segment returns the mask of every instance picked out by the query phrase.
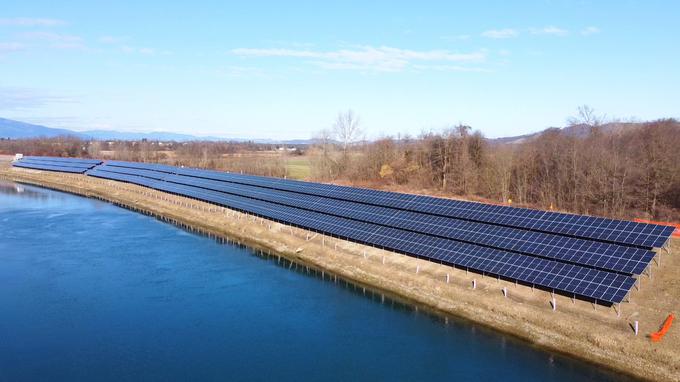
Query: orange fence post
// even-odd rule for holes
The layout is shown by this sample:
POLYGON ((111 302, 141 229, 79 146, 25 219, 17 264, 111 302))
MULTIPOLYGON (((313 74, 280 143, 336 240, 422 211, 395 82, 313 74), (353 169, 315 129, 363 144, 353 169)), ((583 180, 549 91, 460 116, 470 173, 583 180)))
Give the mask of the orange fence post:
POLYGON ((659 342, 665 335, 670 328, 674 319, 674 314, 671 313, 666 319, 660 330, 654 333, 650 334, 650 339, 651 337, 652 342, 659 342))

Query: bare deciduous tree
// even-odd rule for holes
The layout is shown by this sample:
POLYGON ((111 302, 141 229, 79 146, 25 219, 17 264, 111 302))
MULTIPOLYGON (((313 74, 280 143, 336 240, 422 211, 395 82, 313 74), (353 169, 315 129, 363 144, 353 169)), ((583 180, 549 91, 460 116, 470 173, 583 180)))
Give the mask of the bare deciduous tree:
POLYGON ((336 137, 341 143, 343 147, 343 155, 346 156, 349 145, 356 141, 361 133, 359 116, 351 109, 344 112, 340 112, 333 127, 333 131, 336 137))
POLYGON ((317 133, 314 139, 316 147, 318 151, 317 159, 312 164, 313 169, 316 170, 318 176, 322 179, 328 179, 332 180, 335 179, 337 166, 334 156, 335 151, 335 145, 333 141, 333 132, 329 129, 324 129, 317 133))
POLYGON ((591 127, 599 127, 603 122, 606 116, 600 116, 595 113, 595 109, 589 106, 584 104, 577 108, 577 115, 568 118, 567 121, 569 125, 573 126, 582 124, 591 127))

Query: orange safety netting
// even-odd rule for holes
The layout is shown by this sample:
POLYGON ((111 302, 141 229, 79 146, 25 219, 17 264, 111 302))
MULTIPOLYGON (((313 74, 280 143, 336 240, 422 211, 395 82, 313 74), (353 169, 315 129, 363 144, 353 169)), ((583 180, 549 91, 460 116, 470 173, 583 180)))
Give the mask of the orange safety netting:
POLYGON ((647 220, 643 219, 634 219, 635 222, 654 224, 658 224, 662 225, 673 226, 676 228, 672 235, 674 237, 679 237, 680 239, 680 223, 664 222, 647 220))
POLYGON ((665 321, 663 325, 660 330, 654 333, 650 334, 650 337, 653 342, 659 342, 665 335, 671 326, 672 323, 674 319, 674 314, 670 314, 665 321))

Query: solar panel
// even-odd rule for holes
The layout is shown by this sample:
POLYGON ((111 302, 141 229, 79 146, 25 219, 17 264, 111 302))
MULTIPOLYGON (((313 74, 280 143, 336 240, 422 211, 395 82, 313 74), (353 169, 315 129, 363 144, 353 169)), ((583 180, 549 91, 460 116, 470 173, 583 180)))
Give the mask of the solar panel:
POLYGON ((169 173, 175 173, 181 169, 181 167, 170 166, 166 165, 151 163, 144 163, 134 162, 120 161, 110 160, 106 161, 106 165, 113 166, 130 168, 137 169, 143 169, 162 172, 169 173))
POLYGON ((102 162, 98 160, 91 160, 76 158, 39 157, 33 156, 27 156, 17 161, 13 162, 13 166, 17 167, 51 171, 55 171, 71 173, 83 173, 87 170, 102 162))
POLYGON ((97 159, 73 158, 56 157, 40 156, 26 156, 21 160, 34 160, 55 162, 74 163, 79 163, 96 165, 102 163, 102 161, 97 159))
POLYGON ((84 168, 86 170, 94 166, 90 164, 79 163, 61 162, 43 161, 27 159, 22 159, 20 162, 27 165, 29 164, 40 165, 45 165, 61 167, 84 168))
POLYGON ((124 174, 145 176, 158 180, 180 184, 186 184, 205 189, 227 193, 347 218, 476 244, 564 261, 629 274, 640 274, 654 256, 653 252, 637 248, 517 229, 418 213, 339 200, 334 200, 330 204, 326 198, 252 186, 170 174, 130 168, 123 168, 105 165, 97 168, 101 171, 109 171, 124 174))
POLYGON ((160 180, 164 179, 168 174, 161 172, 154 171, 148 170, 137 169, 127 168, 122 168, 111 166, 106 165, 102 165, 95 168, 99 171, 104 171, 122 174, 134 175, 139 176, 146 177, 151 179, 160 180))
POLYGON ((17 161, 12 163, 13 167, 18 167, 25 168, 41 170, 53 171, 71 173, 84 173, 88 168, 80 168, 65 166, 31 163, 23 163, 23 161, 17 161))
POLYGON ((99 178, 108 179, 129 183, 140 185, 153 188, 158 182, 155 180, 140 176, 131 175, 127 175, 105 171, 103 171, 96 169, 87 171, 87 175, 99 178))

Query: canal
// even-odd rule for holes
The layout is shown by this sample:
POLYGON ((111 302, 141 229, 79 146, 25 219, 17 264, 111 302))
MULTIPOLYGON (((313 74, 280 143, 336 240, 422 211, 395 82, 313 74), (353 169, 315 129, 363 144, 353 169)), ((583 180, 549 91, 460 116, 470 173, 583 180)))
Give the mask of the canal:
POLYGON ((0 182, 0 381, 67 380, 266 380, 289 381, 305 380, 512 381, 621 381, 623 377, 563 356, 543 351, 513 338, 462 320, 440 318, 413 306, 317 273, 309 273, 273 258, 259 256, 249 250, 185 232, 174 226, 103 202, 30 186, 0 182))

